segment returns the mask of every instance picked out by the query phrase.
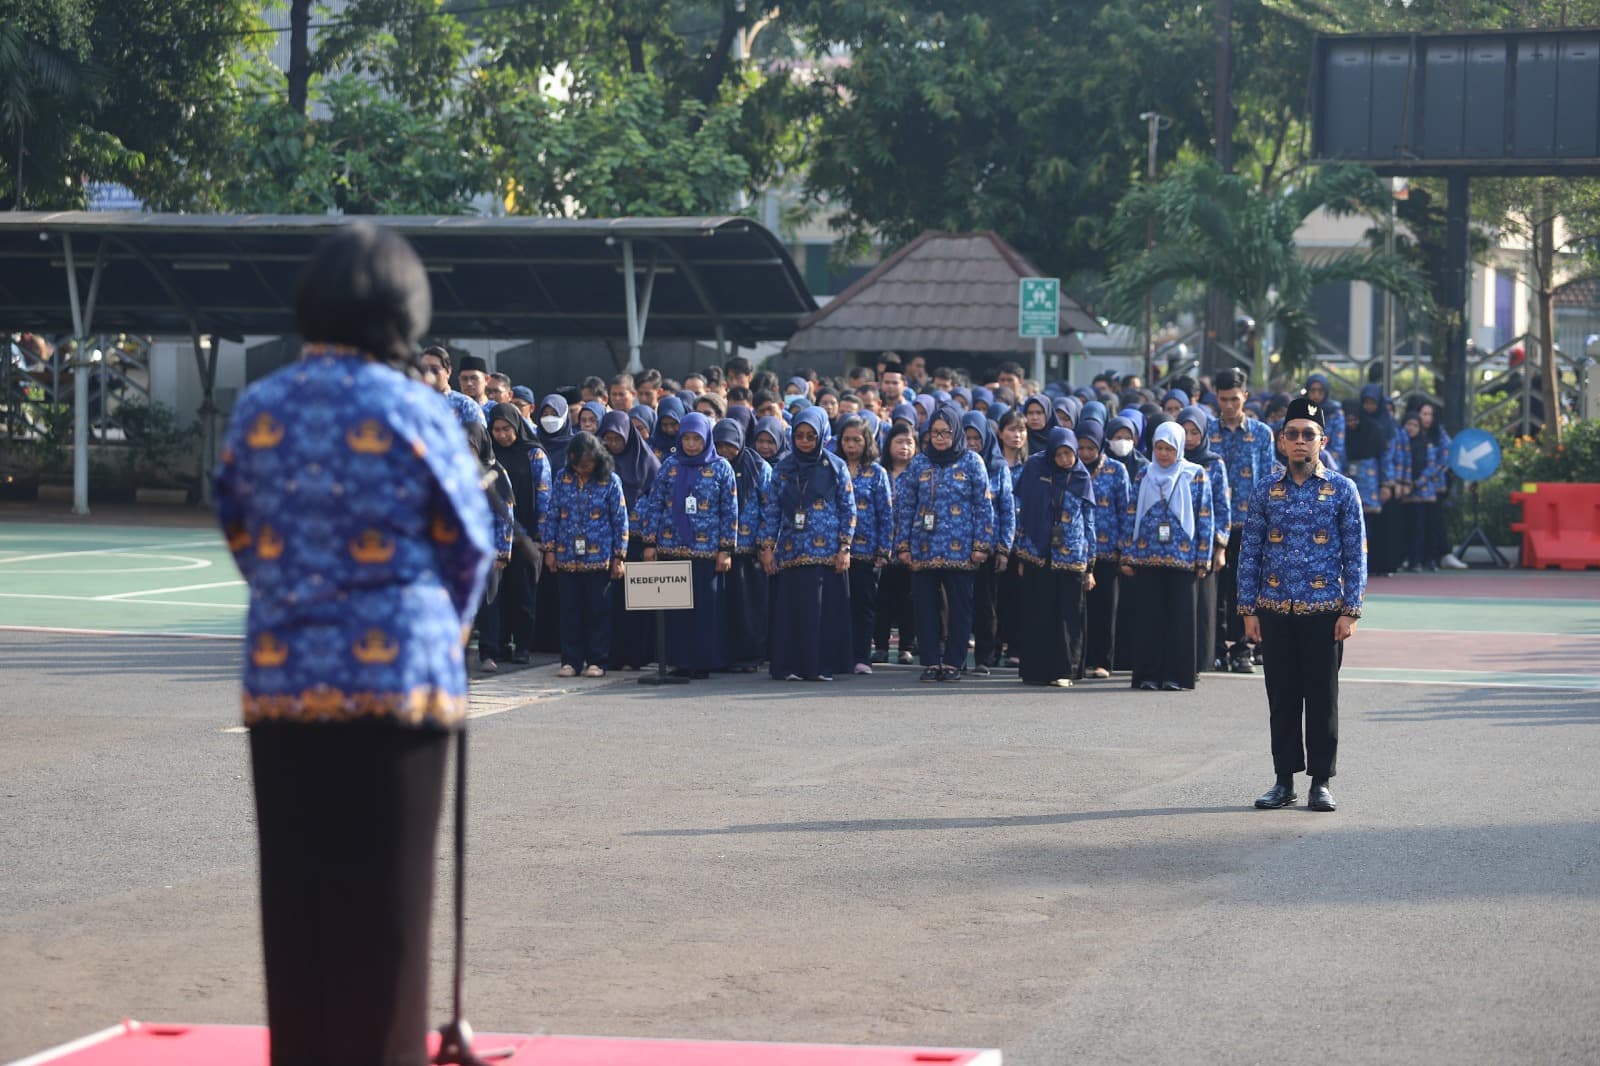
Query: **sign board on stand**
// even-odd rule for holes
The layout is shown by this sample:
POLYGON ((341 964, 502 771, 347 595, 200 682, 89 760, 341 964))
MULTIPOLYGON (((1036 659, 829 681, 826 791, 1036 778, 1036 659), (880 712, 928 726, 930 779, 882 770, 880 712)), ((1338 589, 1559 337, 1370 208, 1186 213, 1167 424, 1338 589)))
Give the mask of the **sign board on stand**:
POLYGON ((1045 374, 1043 339, 1060 337, 1060 281, 1056 278, 1020 278, 1019 283, 1019 337, 1035 339, 1035 347, 1032 375, 1036 380, 1043 381, 1045 374))
POLYGON ((656 675, 640 677, 640 683, 658 685, 687 683, 689 678, 670 676, 667 671, 666 611, 675 610, 692 610, 694 605, 693 563, 687 560, 658 562, 630 562, 626 564, 624 583, 625 589, 625 610, 630 611, 652 610, 656 612, 656 656, 658 667, 656 675))

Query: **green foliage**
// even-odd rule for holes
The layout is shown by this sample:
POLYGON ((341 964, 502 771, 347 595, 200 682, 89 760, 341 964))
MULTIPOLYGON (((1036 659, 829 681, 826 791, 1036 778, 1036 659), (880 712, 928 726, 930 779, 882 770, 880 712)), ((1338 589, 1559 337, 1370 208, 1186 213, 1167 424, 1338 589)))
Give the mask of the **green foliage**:
POLYGON ((179 464, 192 459, 192 452, 201 435, 198 422, 182 422, 174 410, 160 403, 129 403, 119 409, 115 418, 125 434, 126 446, 122 453, 123 476, 135 486, 150 487, 174 485, 189 479, 179 473, 179 464))
POLYGON ((1265 191, 1244 176, 1223 174, 1213 163, 1180 166, 1161 183, 1136 187, 1123 198, 1112 224, 1111 241, 1119 256, 1106 288, 1112 312, 1132 317, 1150 287, 1173 282, 1201 283, 1218 289, 1260 324, 1273 323, 1277 328, 1281 369, 1301 368, 1314 350, 1311 294, 1318 285, 1335 281, 1366 281, 1387 289, 1414 306, 1426 299, 1420 279, 1409 262, 1376 250, 1358 249, 1304 256, 1294 235, 1307 216, 1321 208, 1337 215, 1376 210, 1386 200, 1383 186, 1368 169, 1334 165, 1303 175, 1303 180, 1275 191, 1265 191), (1155 246, 1145 251, 1147 219, 1155 221, 1155 246))
MULTIPOLYGON (((1560 445, 1547 451, 1537 440, 1526 437, 1502 437, 1502 465, 1495 475, 1481 483, 1478 491, 1482 527, 1496 545, 1520 543, 1520 535, 1511 530, 1511 524, 1521 519, 1521 506, 1510 501, 1510 494, 1531 483, 1600 483, 1600 418, 1573 422, 1560 445)), ((1452 537, 1457 544, 1471 528, 1471 507, 1468 491, 1462 491, 1451 520, 1452 537)))
POLYGON ((216 203, 207 186, 212 154, 225 142, 236 116, 233 86, 250 31, 259 26, 259 4, 246 0, 14 0, 0 27, 0 186, 15 203, 20 156, 25 206, 40 208, 82 207, 85 194, 79 177, 121 182, 156 207, 204 207, 216 203))
POLYGON ((1170 159, 1173 144, 1204 143, 1207 107, 1194 72, 1208 70, 1210 9, 1160 2, 1136 4, 1046 0, 935 2, 928 0, 817 1, 798 8, 795 22, 814 55, 848 50, 850 58, 813 82, 808 95, 817 121, 806 184, 812 195, 843 211, 840 225, 847 240, 878 234, 898 244, 926 229, 998 231, 1050 272, 1068 275, 1104 262, 1100 242, 1113 207, 1145 162, 1146 124, 1137 116, 1151 109, 1172 117, 1163 156, 1170 159))
POLYGON ((237 165, 221 186, 222 199, 235 211, 274 213, 322 213, 333 209, 354 214, 457 214, 469 211, 472 198, 489 186, 489 158, 468 128, 446 116, 415 108, 356 76, 320 83, 312 99, 327 105, 328 118, 303 118, 278 98, 260 97, 247 106, 239 138, 231 148, 237 165))

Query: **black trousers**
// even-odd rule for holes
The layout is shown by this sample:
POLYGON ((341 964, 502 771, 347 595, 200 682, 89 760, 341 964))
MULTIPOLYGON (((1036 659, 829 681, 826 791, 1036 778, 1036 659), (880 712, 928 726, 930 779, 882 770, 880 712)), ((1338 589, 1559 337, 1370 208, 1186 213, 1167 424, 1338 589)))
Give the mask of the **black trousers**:
POLYGON ((1210 671, 1215 657, 1215 646, 1217 639, 1217 614, 1219 594, 1219 577, 1215 574, 1210 574, 1203 578, 1196 578, 1196 672, 1201 673, 1210 671))
POLYGON ((1137 567, 1130 583, 1134 610, 1136 641, 1134 648, 1132 684, 1172 682, 1189 689, 1195 688, 1197 574, 1192 570, 1155 566, 1137 567))
POLYGON ((911 571, 905 566, 892 564, 885 567, 880 577, 875 624, 875 644, 878 651, 887 652, 892 628, 898 631, 901 650, 912 650, 916 643, 916 628, 911 589, 911 571))
POLYGON ((588 665, 611 666, 612 608, 613 583, 608 571, 585 571, 581 572, 562 572, 557 575, 562 619, 561 638, 563 663, 579 671, 588 665))
POLYGON ((517 652, 531 652, 534 646, 536 589, 543 561, 530 561, 520 552, 514 552, 510 561, 502 573, 495 605, 498 609, 498 651, 509 654, 513 646, 517 652))
POLYGON ((876 617, 879 592, 879 572, 870 559, 858 561, 853 558, 848 573, 848 580, 851 620, 851 653, 854 664, 870 664, 876 625, 876 617))
POLYGON ((1241 645, 1244 639, 1243 618, 1237 611, 1237 586, 1238 560, 1243 537, 1243 527, 1232 530, 1227 548, 1225 568, 1217 575, 1218 632, 1216 644, 1217 656, 1224 658, 1228 645, 1241 645))
POLYGON ((371 721, 334 724, 267 724, 251 728, 250 743, 259 842, 262 925, 272 1066, 334 1066, 339 1063, 420 1066, 426 1062, 430 925, 437 836, 449 734, 371 721))
POLYGON ((912 583, 917 623, 918 644, 923 667, 942 665, 959 668, 965 667, 968 642, 972 632, 974 572, 970 570, 924 569, 913 573, 912 583), (947 607, 946 636, 941 650, 940 639, 941 617, 947 607))
POLYGON ((1008 656, 1015 656, 1019 639, 1020 619, 1021 583, 1014 561, 1004 572, 997 575, 997 640, 1008 656))
POLYGON ((998 634, 998 579, 1000 575, 996 573, 996 557, 991 554, 975 572, 974 579, 973 618, 974 663, 992 666, 997 664, 999 647, 998 634))
POLYGON ((1085 617, 1084 573, 1024 564, 1021 588, 1020 663, 1019 674, 1022 681, 1033 684, 1047 684, 1054 680, 1079 675, 1082 658, 1085 617))
POLYGON ((1285 774, 1308 770, 1313 779, 1335 777, 1338 733, 1338 674, 1342 661, 1343 643, 1333 640, 1337 614, 1290 615, 1259 612, 1264 668, 1270 712, 1271 742, 1275 773, 1285 774))
POLYGON ((1119 564, 1114 561, 1097 561, 1094 567, 1095 588, 1087 593, 1083 672, 1091 671, 1098 668, 1110 671, 1115 668, 1117 635, 1116 618, 1119 607, 1119 564))
MULTIPOLYGON (((655 660, 655 611, 627 611, 625 591, 621 586, 612 589, 610 662, 613 668, 637 668, 655 660)), ((631 536, 626 562, 642 560, 642 539, 631 536)), ((764 614, 761 620, 761 637, 765 639, 765 619, 764 614)))
POLYGON ((756 667, 768 657, 769 635, 768 629, 772 610, 770 599, 773 581, 765 572, 755 554, 735 554, 725 582, 725 594, 728 600, 727 617, 730 662, 733 667, 747 669, 756 667))

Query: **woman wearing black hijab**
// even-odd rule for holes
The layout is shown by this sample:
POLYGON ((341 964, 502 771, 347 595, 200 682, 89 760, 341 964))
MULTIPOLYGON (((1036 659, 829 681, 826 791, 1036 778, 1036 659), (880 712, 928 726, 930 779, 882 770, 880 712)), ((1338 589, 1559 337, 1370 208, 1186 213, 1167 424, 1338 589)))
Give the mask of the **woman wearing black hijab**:
MULTIPOLYGON (((498 672, 498 660, 505 656, 500 614, 499 586, 515 555, 512 547, 514 532, 510 523, 501 518, 497 512, 494 520, 497 551, 495 571, 486 590, 475 619, 479 668, 484 673, 498 672)), ((478 461, 484 481, 510 512, 515 506, 515 496, 512 482, 508 472, 497 460, 493 441, 487 428, 479 423, 465 423, 463 427, 470 447, 478 461)))
MULTIPOLYGON (((536 430, 539 443, 544 450, 553 473, 566 468, 566 451, 574 435, 568 402, 560 393, 552 393, 542 399, 537 413, 536 430)), ((562 650, 561 638, 559 582, 555 573, 547 570, 540 575, 536 585, 535 649, 545 653, 560 654, 562 650)))
MULTIPOLYGON (((489 428, 495 459, 508 475, 514 499, 517 524, 531 537, 537 538, 541 521, 550 503, 551 471, 546 454, 516 406, 502 402, 490 409, 489 428)), ((536 588, 542 567, 540 558, 528 559, 523 553, 515 552, 502 574, 495 603, 500 650, 507 657, 514 663, 527 663, 534 645, 536 588)))
POLYGON ((1085 594, 1094 584, 1092 569, 1096 552, 1094 495, 1091 475, 1078 459, 1076 434, 1062 426, 1050 430, 1045 451, 1031 456, 1017 480, 1019 524, 1015 551, 1021 580, 1020 677, 1025 684, 1070 687, 1074 676, 1081 674, 1085 616, 1085 594))
MULTIPOLYGON (((611 411, 600 422, 601 442, 613 457, 616 475, 621 479, 627 508, 630 533, 626 561, 631 562, 642 560, 643 538, 638 534, 642 527, 642 505, 648 497, 660 464, 628 413, 623 411, 611 411)), ((655 659, 654 626, 650 611, 626 611, 626 597, 615 589, 612 598, 611 663, 613 669, 637 670, 655 659)))
MULTIPOLYGON (((765 460, 747 443, 753 419, 738 419, 731 414, 713 425, 712 434, 716 452, 733 467, 738 505, 738 529, 732 563, 725 585, 732 673, 754 673, 768 654, 771 578, 763 571, 758 554, 758 543, 763 525, 763 515, 773 472, 765 460)), ((749 413, 749 408, 735 407, 730 410, 749 413)))

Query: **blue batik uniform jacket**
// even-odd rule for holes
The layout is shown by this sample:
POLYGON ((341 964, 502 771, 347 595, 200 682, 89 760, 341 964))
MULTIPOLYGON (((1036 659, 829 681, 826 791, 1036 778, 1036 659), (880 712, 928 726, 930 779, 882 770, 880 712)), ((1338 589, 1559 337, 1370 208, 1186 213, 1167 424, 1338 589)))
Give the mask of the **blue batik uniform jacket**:
POLYGON ((1010 554, 1014 549, 1017 533, 1017 508, 1013 477, 1009 469, 1003 468, 996 474, 992 472, 989 480, 991 499, 995 516, 995 552, 1010 554))
POLYGON ((796 470, 780 462, 773 472, 771 488, 764 506, 762 549, 774 550, 774 560, 779 569, 822 565, 833 566, 840 551, 852 551, 857 521, 856 502, 853 481, 842 461, 825 452, 821 462, 836 461, 833 497, 810 500, 804 530, 794 528, 793 516, 781 513, 784 490, 797 475, 796 470))
POLYGON ((1336 470, 1342 469, 1345 460, 1346 446, 1346 420, 1341 408, 1324 403, 1326 444, 1323 450, 1325 464, 1336 470))
POLYGON ((1386 457, 1386 482, 1398 485, 1403 483, 1408 485, 1412 482, 1411 467, 1410 439, 1401 424, 1395 422, 1386 457))
POLYGON ((1029 537, 1025 526, 1019 526, 1016 536, 1015 557, 1025 564, 1043 567, 1047 563, 1052 569, 1083 573, 1094 566, 1097 555, 1097 498, 1094 504, 1071 492, 1066 492, 1063 497, 1062 506, 1053 523, 1050 545, 1034 545, 1029 537))
MULTIPOLYGON (((1214 548, 1215 525, 1210 475, 1203 468, 1194 475, 1189 486, 1194 520, 1193 538, 1186 536, 1182 528, 1173 522, 1170 543, 1163 545, 1158 541, 1158 525, 1168 517, 1165 505, 1159 502, 1147 511, 1142 523, 1137 520, 1138 490, 1131 489, 1124 521, 1120 548, 1121 562, 1130 566, 1193 569, 1209 565, 1214 548)), ((1174 491, 1184 491, 1176 486, 1174 491)))
POLYGON ((1215 543, 1219 546, 1226 546, 1231 528, 1232 508, 1232 498, 1225 461, 1220 456, 1205 464, 1210 484, 1213 509, 1213 526, 1215 543))
POLYGON ((701 467, 688 467, 681 464, 679 455, 672 453, 664 460, 656 476, 645 511, 642 534, 646 547, 655 547, 661 557, 669 559, 713 559, 718 551, 733 553, 736 549, 739 516, 735 474, 730 464, 719 456, 710 457, 701 467), (675 519, 676 482, 679 477, 696 477, 696 512, 690 516, 691 540, 685 544, 680 537, 675 519))
POLYGON ((454 390, 448 390, 443 395, 461 425, 476 424, 487 427, 487 416, 483 407, 466 395, 454 390))
MULTIPOLYGON (((1423 475, 1415 482, 1413 490, 1413 498, 1423 502, 1432 502, 1444 495, 1447 487, 1448 461, 1451 438, 1448 433, 1441 428, 1439 441, 1429 445, 1423 475)), ((1407 459, 1409 471, 1409 454, 1407 459)))
MULTIPOLYGON (((534 445, 529 449, 529 463, 532 483, 534 487, 533 514, 533 524, 525 530, 528 535, 543 541, 542 531, 551 506, 552 482, 552 470, 546 454, 541 447, 534 445)), ((525 508, 530 501, 518 501, 519 505, 525 508)))
POLYGON ((495 466, 494 483, 491 489, 506 507, 503 513, 498 509, 491 509, 492 531, 492 544, 498 556, 508 559, 512 555, 516 525, 514 511, 516 501, 512 482, 503 469, 495 466))
POLYGON ((894 531, 893 496, 888 475, 880 464, 872 463, 852 477, 856 517, 854 534, 851 544, 852 560, 885 563, 893 549, 894 531))
POLYGON ((557 571, 566 572, 595 572, 608 570, 612 561, 624 559, 627 553, 629 525, 625 496, 620 478, 614 472, 607 483, 592 478, 584 485, 571 469, 566 469, 556 480, 549 507, 541 524, 540 538, 547 552, 554 552, 557 571), (578 540, 583 540, 583 551, 578 550, 578 540))
POLYGON ((306 723, 386 719, 409 725, 452 726, 467 710, 462 635, 478 607, 492 556, 490 509, 479 483, 479 471, 452 407, 433 390, 347 348, 308 346, 306 357, 250 386, 236 403, 215 477, 215 510, 235 560, 250 589, 243 668, 243 718, 248 726, 277 720, 306 723))
POLYGON ((1230 531, 1242 530, 1255 486, 1259 480, 1269 477, 1277 465, 1274 437, 1269 426, 1247 415, 1238 429, 1229 429, 1219 420, 1214 423, 1209 440, 1211 450, 1219 454, 1226 464, 1230 494, 1230 519, 1227 525, 1230 531))
POLYGON ((1367 579, 1365 538, 1361 503, 1352 480, 1320 465, 1300 486, 1286 470, 1258 486, 1243 535, 1238 568, 1238 609, 1244 616, 1264 611, 1280 614, 1312 614, 1334 612, 1360 617, 1367 579))
POLYGON ((910 552, 913 569, 977 569, 970 556, 975 552, 994 553, 997 530, 988 474, 982 459, 970 450, 945 467, 920 453, 913 458, 898 484, 894 502, 896 552, 910 552), (933 531, 926 529, 924 514, 933 515, 933 531))
POLYGON ((739 498, 736 554, 753 554, 761 543, 772 539, 765 526, 766 503, 772 491, 772 466, 758 454, 754 490, 739 498))
POLYGON ((1122 534, 1132 486, 1126 467, 1114 457, 1103 455, 1097 472, 1092 476, 1095 505, 1093 524, 1095 539, 1095 558, 1097 562, 1116 561, 1119 557, 1122 534))

